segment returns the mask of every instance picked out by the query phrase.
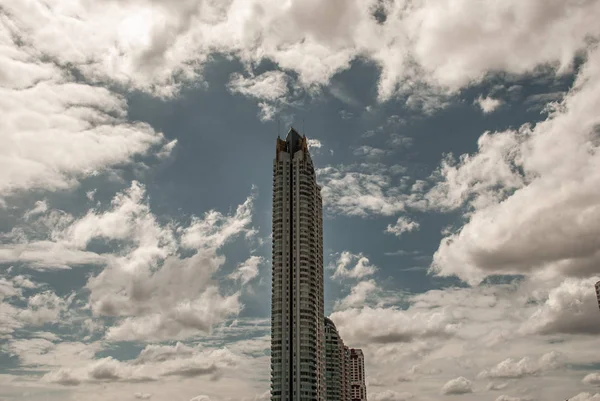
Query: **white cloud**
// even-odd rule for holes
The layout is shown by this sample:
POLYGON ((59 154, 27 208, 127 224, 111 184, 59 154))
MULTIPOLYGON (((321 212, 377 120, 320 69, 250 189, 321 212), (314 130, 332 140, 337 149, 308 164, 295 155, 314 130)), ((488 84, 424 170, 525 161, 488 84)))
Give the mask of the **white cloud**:
POLYGON ((47 382, 73 386, 88 382, 144 382, 157 381, 161 377, 169 377, 173 376, 186 378, 206 376, 218 381, 221 371, 235 366, 240 358, 226 349, 203 349, 199 347, 193 348, 189 347, 182 353, 183 346, 178 343, 175 347, 162 346, 160 350, 154 349, 147 352, 148 347, 143 350, 137 358, 131 361, 120 361, 111 357, 82 361, 71 366, 51 370, 43 376, 42 381, 47 382))
MULTIPOLYGON (((249 226, 252 220, 252 206, 253 198, 249 197, 232 215, 223 215, 216 211, 209 211, 201 218, 194 218, 189 226, 177 228, 177 232, 180 236, 180 245, 195 252, 191 257, 181 258, 174 255, 174 249, 169 240, 163 245, 155 240, 150 241, 156 251, 155 256, 145 251, 139 258, 134 258, 135 252, 124 258, 123 263, 109 266, 99 275, 89 280, 90 304, 95 314, 124 317, 107 331, 107 338, 114 340, 139 340, 143 341, 184 338, 196 333, 209 333, 213 326, 229 316, 237 314, 240 310, 239 292, 228 295, 222 295, 212 277, 226 259, 217 253, 219 249, 234 238, 249 232, 249 226), (153 268, 158 261, 163 261, 159 269, 153 268)), ((169 227, 155 226, 157 230, 151 238, 161 238, 163 232, 169 232, 169 227)), ((145 235, 154 232, 146 229, 145 235)))
POLYGON ((345 215, 366 217, 372 215, 382 215, 389 216, 405 210, 408 207, 420 208, 424 206, 422 194, 404 192, 405 186, 395 184, 395 176, 405 172, 405 167, 397 165, 388 168, 378 163, 364 163, 355 165, 341 165, 336 167, 330 166, 317 170, 318 178, 322 186, 322 192, 323 200, 326 211, 345 215))
MULTIPOLYGON (((210 333, 213 326, 221 322, 227 317, 237 314, 242 309, 238 299, 239 293, 229 296, 220 295, 217 287, 211 286, 204 289, 202 293, 191 299, 185 299, 186 294, 179 295, 172 300, 167 298, 167 304, 160 304, 159 298, 155 301, 159 308, 157 312, 148 310, 118 311, 120 315, 135 314, 121 320, 114 326, 109 328, 106 335, 108 340, 117 341, 152 341, 176 338, 185 338, 197 333, 210 333)), ((114 313, 104 303, 99 313, 114 313)))
MULTIPOLYGON (((92 209, 79 218, 51 211, 38 215, 36 220, 29 221, 37 230, 35 239, 28 239, 29 234, 15 235, 21 243, 0 246, 0 260, 17 260, 37 269, 59 266, 65 268, 80 264, 98 264, 105 269, 88 280, 89 306, 94 316, 109 316, 118 318, 106 332, 107 338, 113 340, 132 340, 144 341, 182 338, 199 333, 208 334, 216 324, 240 311, 239 292, 222 294, 213 275, 226 260, 218 251, 224 244, 244 234, 251 239, 252 201, 251 196, 230 215, 224 215, 214 210, 208 212, 201 218, 194 217, 189 226, 175 226, 170 223, 160 224, 150 209, 143 186, 135 181, 130 188, 116 195, 108 209, 92 209), (86 250, 91 240, 111 241, 120 244, 113 253, 99 254, 86 250), (188 257, 179 257, 177 250, 185 247, 188 257)), ((48 293, 42 293, 30 298, 30 308, 20 312, 10 308, 11 327, 19 327, 23 324, 37 325, 57 320, 67 304, 48 293)), ((260 260, 251 258, 239 279, 249 281, 253 265, 260 260)))
POLYGON ((56 323, 59 319, 62 313, 66 311, 70 302, 59 297, 54 293, 50 291, 44 291, 31 296, 28 300, 28 308, 21 311, 19 315, 20 319, 27 324, 35 326, 40 326, 46 323, 56 323))
POLYGON ((418 222, 413 221, 407 217, 401 216, 394 225, 388 225, 385 232, 393 234, 399 237, 404 233, 418 230, 420 226, 418 222))
POLYGON ((52 190, 65 189, 77 185, 79 179, 108 170, 113 166, 132 162, 135 155, 144 155, 163 142, 164 137, 146 124, 127 122, 125 114, 126 101, 102 88, 72 83, 60 82, 43 82, 29 88, 20 90, 4 90, 3 98, 5 118, 0 126, 0 140, 3 144, 0 154, 0 164, 2 172, 0 176, 0 195, 4 196, 28 189, 45 189, 52 190))
MULTIPOLYGON (((127 105, 124 98, 102 87, 75 82, 71 74, 59 67, 69 63, 63 57, 69 57, 64 37, 71 37, 70 45, 82 45, 81 51, 91 48, 92 44, 82 36, 57 33, 76 20, 67 18, 61 21, 54 9, 47 8, 31 0, 28 4, 3 4, 5 22, 0 29, 0 42, 2 46, 3 73, 0 79, 0 104, 5 115, 0 125, 0 197, 12 195, 24 190, 35 189, 57 190, 74 187, 82 178, 110 170, 114 166, 132 163, 135 156, 146 155, 164 143, 163 135, 156 132, 147 124, 127 121, 127 105), (49 49, 54 43, 59 49, 49 49), (20 45, 15 38, 20 38, 20 45)), ((44 207, 41 202, 32 212, 37 213, 44 207)), ((76 24, 79 31, 86 24, 76 24)), ((75 51, 70 55, 84 55, 75 51)), ((88 35, 98 37, 103 35, 88 35)))
POLYGON ((332 95, 337 99, 346 104, 353 107, 360 107, 361 103, 351 92, 345 85, 338 81, 339 82, 332 82, 329 86, 329 90, 332 95))
POLYGON ((395 133, 390 134, 390 138, 389 142, 391 146, 395 147, 410 148, 413 144, 413 138, 395 133))
POLYGON ((209 397, 205 395, 199 395, 194 397, 189 401, 211 401, 210 397, 209 397))
POLYGON ((463 155, 457 166, 443 164, 441 170, 443 180, 428 195, 443 207, 455 208, 468 201, 473 210, 467 222, 458 233, 445 238, 441 243, 434 257, 434 272, 443 275, 455 275, 468 282, 476 283, 489 274, 534 274, 588 276, 596 272, 600 256, 598 252, 598 227, 594 222, 599 211, 595 202, 600 186, 600 153, 596 151, 595 128, 600 121, 596 110, 600 103, 600 50, 596 49, 588 53, 588 61, 579 72, 574 86, 546 120, 534 126, 523 126, 519 130, 484 134, 479 140, 479 151, 473 156, 463 155), (562 142, 564 146, 553 146, 562 142))
POLYGON ((596 372, 587 375, 582 379, 582 383, 589 385, 593 385, 597 386, 600 385, 600 373, 596 372))
POLYGON ((240 73, 234 73, 231 77, 228 86, 232 92, 241 94, 263 100, 272 101, 278 100, 286 95, 287 91, 287 79, 286 74, 280 71, 269 71, 255 77, 244 78, 240 73))
POLYGON ((15 283, 11 280, 8 280, 4 278, 0 278, 0 302, 6 298, 15 297, 20 297, 22 293, 20 289, 15 287, 15 283))
POLYGON ((38 284, 35 283, 28 278, 22 275, 18 275, 12 278, 13 283, 19 287, 29 289, 33 289, 38 288, 38 284))
POLYGON ((368 258, 361 254, 353 254, 348 251, 343 251, 335 263, 335 271, 332 277, 333 279, 340 278, 354 278, 359 279, 373 274, 377 269, 377 267, 371 264, 368 258), (354 264, 354 266, 350 265, 354 264))
POLYGON ((140 399, 147 400, 151 398, 153 394, 145 393, 138 392, 134 394, 134 396, 136 399, 140 399))
POLYGON ((600 277, 594 277, 589 279, 577 279, 569 278, 564 280, 556 287, 547 292, 534 313, 531 320, 523 327, 523 331, 527 333, 534 332, 546 334, 564 333, 571 334, 588 334, 592 335, 600 333, 600 322, 597 318, 599 311, 593 285, 600 277))
POLYGON ((538 110, 546 110, 551 111, 551 110, 555 103, 560 102, 565 96, 566 92, 562 91, 558 91, 554 92, 551 92, 534 94, 530 95, 524 100, 524 104, 529 106, 527 110, 529 111, 538 110))
POLYGON ((261 120, 271 120, 278 111, 281 106, 287 102, 285 98, 288 93, 288 83, 289 79, 285 73, 280 71, 269 71, 257 76, 251 76, 247 78, 238 72, 231 75, 228 87, 231 92, 258 99, 261 110, 261 120))
POLYGON ((390 390, 386 390, 381 392, 375 393, 369 395, 369 399, 376 401, 404 401, 414 398, 413 394, 406 392, 399 393, 395 391, 390 390))
POLYGON ((229 279, 238 280, 244 285, 248 283, 253 279, 258 276, 259 270, 259 266, 264 262, 264 258, 259 256, 251 256, 244 262, 240 264, 234 272, 229 275, 229 279))
POLYGON ((457 395, 471 393, 472 391, 472 383, 467 379, 461 376, 455 379, 453 379, 444 384, 441 390, 441 393, 447 395, 457 395))
MULTIPOLYGON (((384 101, 398 92, 407 95, 407 105, 418 104, 427 109, 435 109, 436 98, 486 78, 488 72, 527 73, 542 65, 554 64, 557 73, 568 71, 577 52, 587 45, 586 39, 600 33, 593 22, 600 11, 595 3, 560 2, 549 7, 541 0, 526 4, 512 0, 500 7, 493 1, 465 0, 450 7, 447 2, 411 4, 408 8, 401 2, 388 2, 381 5, 386 17, 385 23, 379 24, 372 16, 375 1, 335 1, 325 5, 313 0, 287 5, 267 0, 216 2, 180 2, 175 5, 164 1, 117 2, 109 6, 77 1, 70 3, 69 7, 41 8, 35 0, 29 0, 28 5, 6 4, 7 14, 17 21, 13 28, 34 51, 58 59, 61 65, 74 65, 89 79, 100 82, 110 80, 159 95, 169 96, 177 92, 183 82, 196 79, 213 52, 236 56, 248 66, 255 66, 265 59, 297 74, 301 84, 307 87, 327 83, 337 73, 350 68, 352 60, 369 59, 381 68, 378 86, 378 97, 384 101), (539 46, 541 37, 554 45, 539 46), (73 38, 67 44, 63 37, 73 38)), ((6 82, 20 81, 19 67, 30 75, 49 76, 37 63, 24 63, 22 57, 11 59, 6 82)))
POLYGON ((490 97, 485 97, 479 96, 479 97, 475 99, 474 104, 476 104, 480 107, 484 114, 488 114, 492 112, 502 105, 503 101, 499 99, 497 99, 490 97))
POLYGON ((40 338, 24 339, 13 340, 8 343, 8 350, 10 354, 18 357, 22 366, 29 367, 57 367, 72 368, 78 366, 87 364, 93 361, 95 355, 101 348, 99 343, 70 342, 66 341, 55 343, 46 339, 40 338))
POLYGON ((29 219, 32 215, 33 216, 44 213, 48 210, 48 205, 46 201, 37 201, 32 209, 27 211, 23 216, 25 220, 29 219))
POLYGON ((508 383, 506 382, 490 382, 486 387, 487 390, 490 391, 496 391, 504 389, 508 386, 508 383))
POLYGON ((563 364, 561 356, 555 352, 551 352, 540 357, 537 361, 527 357, 525 357, 519 360, 515 360, 508 358, 500 362, 495 366, 489 369, 484 370, 478 375, 482 378, 503 379, 524 377, 531 375, 535 375, 544 371, 558 368, 563 364))
POLYGON ((496 401, 527 401, 531 399, 529 398, 516 397, 504 395, 500 395, 500 396, 496 398, 496 401))
MULTIPOLYGON (((550 294, 562 285, 561 281, 552 282, 524 279, 511 284, 497 285, 483 285, 471 288, 444 288, 402 298, 402 308, 395 306, 374 307, 361 305, 343 310, 336 310, 331 316, 346 344, 362 348, 365 353, 369 377, 375 376, 387 384, 383 389, 393 389, 399 375, 404 378, 401 390, 424 397, 433 397, 446 382, 457 377, 476 377, 471 386, 473 391, 487 386, 487 390, 518 390, 517 396, 523 399, 547 399, 552 393, 565 399, 581 386, 581 370, 572 370, 571 366, 593 364, 595 360, 588 350, 598 345, 594 334, 563 335, 558 332, 538 332, 530 330, 532 323, 538 321, 538 311, 543 310, 550 294)), ((594 319, 583 315, 577 319, 594 319)), ((587 290, 593 293, 593 283, 587 290)), ((564 298, 565 306, 569 303, 569 298, 564 298)), ((477 397, 465 396, 469 401, 477 397)), ((571 314, 577 314, 576 309, 571 309, 571 314)), ((576 334, 576 330, 566 332, 576 334)))
POLYGON ((320 140, 316 139, 308 139, 308 145, 309 149, 319 149, 322 147, 322 143, 320 140))
POLYGON ((367 299, 370 295, 379 290, 374 280, 365 280, 367 281, 362 281, 353 286, 349 295, 336 303, 334 309, 336 310, 352 308, 356 308, 364 306, 367 299))
POLYGON ((382 149, 376 148, 367 145, 363 145, 353 150, 353 154, 356 156, 362 156, 368 159, 378 159, 386 155, 388 152, 382 149))
POLYGON ((367 306, 360 309, 352 308, 334 312, 331 316, 343 338, 350 343, 373 344, 399 343, 408 342, 421 338, 440 337, 444 338, 453 334, 456 329, 454 318, 449 311, 417 312, 406 312, 393 307, 389 308, 380 307, 372 308, 367 306), (385 325, 380 324, 385 321, 385 325))
POLYGON ((598 393, 594 394, 583 392, 569 398, 569 401, 596 401, 600 400, 600 393, 598 393))

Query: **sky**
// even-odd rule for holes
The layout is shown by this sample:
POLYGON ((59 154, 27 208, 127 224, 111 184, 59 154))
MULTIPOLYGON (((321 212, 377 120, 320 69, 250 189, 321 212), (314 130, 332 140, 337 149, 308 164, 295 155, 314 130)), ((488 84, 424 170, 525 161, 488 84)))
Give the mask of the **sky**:
POLYGON ((271 175, 276 139, 292 126, 307 136, 324 200, 325 313, 334 321, 346 345, 364 350, 369 401, 504 401, 600 401, 600 314, 593 284, 600 279, 600 3, 596 0, 117 0, 0 0, 0 391, 0 400, 50 400, 254 401, 269 400, 271 175))

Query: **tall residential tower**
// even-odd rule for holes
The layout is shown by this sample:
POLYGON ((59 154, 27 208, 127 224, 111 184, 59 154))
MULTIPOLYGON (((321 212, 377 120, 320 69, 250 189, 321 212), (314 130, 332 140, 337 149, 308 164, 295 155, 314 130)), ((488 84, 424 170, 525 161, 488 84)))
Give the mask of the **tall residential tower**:
POLYGON ((325 401, 325 374, 323 266, 322 205, 320 187, 316 181, 315 170, 308 149, 307 139, 291 127, 285 140, 277 139, 275 159, 273 165, 273 198, 272 299, 271 358, 271 400, 276 401, 325 401))

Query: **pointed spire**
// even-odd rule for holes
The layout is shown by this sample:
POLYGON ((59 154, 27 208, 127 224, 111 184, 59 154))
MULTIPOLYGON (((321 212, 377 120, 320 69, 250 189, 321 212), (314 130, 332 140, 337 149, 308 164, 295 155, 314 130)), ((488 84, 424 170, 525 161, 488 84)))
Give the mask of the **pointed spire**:
POLYGON ((301 149, 302 149, 302 143, 303 137, 292 127, 290 127, 286 137, 286 141, 288 144, 288 151, 292 154, 301 149))

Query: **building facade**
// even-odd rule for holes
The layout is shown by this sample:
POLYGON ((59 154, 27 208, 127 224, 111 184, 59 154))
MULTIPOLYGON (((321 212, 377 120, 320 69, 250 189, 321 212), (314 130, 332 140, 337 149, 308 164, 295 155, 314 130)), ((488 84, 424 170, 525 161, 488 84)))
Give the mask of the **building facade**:
POLYGON ((600 309, 600 281, 599 281, 597 282, 596 282, 595 286, 597 298, 598 304, 600 309))
POLYGON ((347 398, 347 389, 346 387, 348 382, 345 376, 346 372, 345 365, 345 347, 343 341, 338 332, 333 322, 329 318, 325 318, 325 349, 326 369, 325 373, 326 383, 326 401, 349 401, 347 398))
POLYGON ((291 127, 285 140, 277 139, 275 159, 273 163, 272 313, 271 338, 271 400, 276 401, 325 401, 325 375, 323 263, 322 206, 320 187, 316 181, 315 170, 308 149, 307 139, 291 127))
POLYGON ((349 357, 350 361, 349 365, 350 373, 351 401, 366 401, 367 399, 365 379, 364 360, 364 356, 362 350, 350 348, 349 357))
POLYGON ((344 345, 343 346, 343 352, 342 356, 344 361, 342 369, 343 371, 343 394, 342 401, 351 401, 352 397, 351 396, 351 371, 350 352, 350 348, 344 345))

